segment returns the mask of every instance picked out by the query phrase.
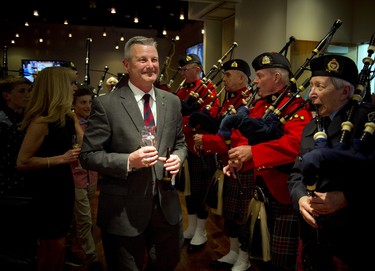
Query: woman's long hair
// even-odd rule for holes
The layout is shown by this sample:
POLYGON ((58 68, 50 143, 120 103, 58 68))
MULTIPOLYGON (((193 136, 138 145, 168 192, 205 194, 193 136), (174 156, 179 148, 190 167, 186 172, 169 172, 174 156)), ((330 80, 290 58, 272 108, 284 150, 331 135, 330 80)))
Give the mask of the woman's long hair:
POLYGON ((72 85, 76 80, 76 72, 70 68, 64 67, 47 67, 38 74, 32 89, 30 100, 25 110, 25 115, 21 125, 21 130, 25 130, 33 119, 40 116, 43 117, 42 122, 52 123, 56 122, 60 126, 65 126, 65 119, 66 115, 74 117, 71 110, 73 98, 73 89, 72 85))

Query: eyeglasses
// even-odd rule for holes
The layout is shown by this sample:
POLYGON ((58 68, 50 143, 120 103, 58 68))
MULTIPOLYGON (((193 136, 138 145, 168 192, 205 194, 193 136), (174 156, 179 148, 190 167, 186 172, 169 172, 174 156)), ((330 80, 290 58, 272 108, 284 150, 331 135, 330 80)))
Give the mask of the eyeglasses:
POLYGON ((189 70, 197 68, 198 67, 192 67, 188 68, 179 68, 180 73, 181 72, 185 72, 189 70))

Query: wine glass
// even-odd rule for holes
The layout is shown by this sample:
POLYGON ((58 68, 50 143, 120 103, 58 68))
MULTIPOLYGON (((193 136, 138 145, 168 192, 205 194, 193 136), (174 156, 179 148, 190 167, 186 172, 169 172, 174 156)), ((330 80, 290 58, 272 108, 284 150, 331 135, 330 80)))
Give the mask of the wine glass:
POLYGON ((156 144, 156 126, 144 126, 141 130, 140 132, 141 136, 140 143, 141 147, 144 146, 155 146, 156 144))
MULTIPOLYGON (((72 145, 73 149, 81 148, 82 144, 82 137, 77 135, 72 135, 72 145)), ((75 169, 82 169, 81 165, 79 160, 76 160, 78 161, 73 163, 77 163, 77 167, 76 165, 75 169)))

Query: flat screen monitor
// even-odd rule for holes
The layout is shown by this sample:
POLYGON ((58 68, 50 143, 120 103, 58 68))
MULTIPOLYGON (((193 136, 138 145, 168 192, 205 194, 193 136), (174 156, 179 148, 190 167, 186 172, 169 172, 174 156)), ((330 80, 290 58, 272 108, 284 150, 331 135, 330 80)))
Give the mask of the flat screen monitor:
POLYGON ((34 80, 38 73, 42 70, 47 67, 58 66, 69 66, 70 61, 54 60, 39 60, 27 59, 23 59, 22 62, 22 74, 32 82, 34 82, 34 80))
POLYGON ((203 42, 201 42, 186 48, 186 54, 195 54, 199 56, 202 66, 204 66, 203 59, 203 42))

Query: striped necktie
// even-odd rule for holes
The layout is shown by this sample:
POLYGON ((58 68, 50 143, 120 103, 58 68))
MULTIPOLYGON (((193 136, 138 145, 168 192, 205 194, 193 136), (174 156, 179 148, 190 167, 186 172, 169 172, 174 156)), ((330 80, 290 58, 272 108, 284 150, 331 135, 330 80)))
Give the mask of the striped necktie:
POLYGON ((151 109, 149 101, 150 99, 150 94, 146 94, 143 96, 144 104, 144 122, 145 126, 155 126, 155 123, 151 109))

